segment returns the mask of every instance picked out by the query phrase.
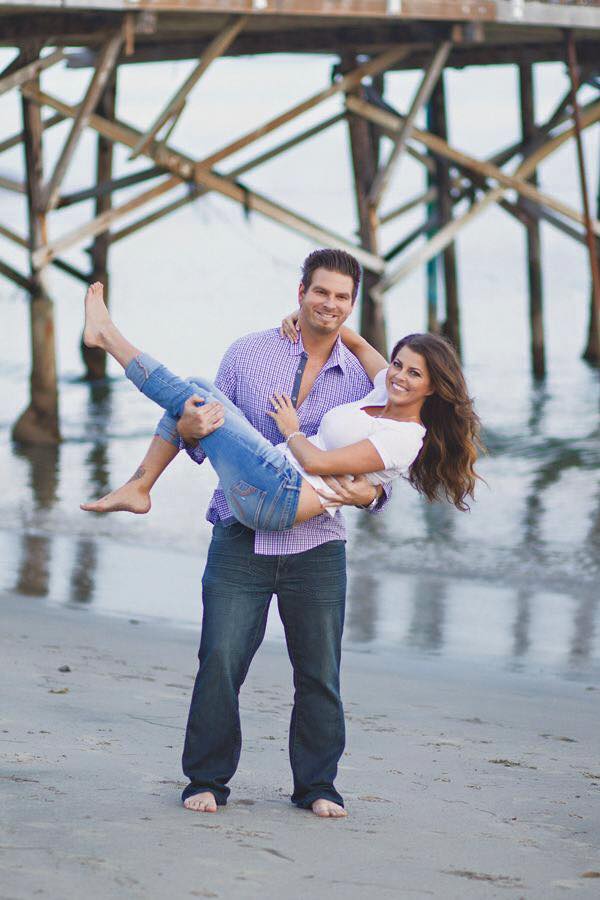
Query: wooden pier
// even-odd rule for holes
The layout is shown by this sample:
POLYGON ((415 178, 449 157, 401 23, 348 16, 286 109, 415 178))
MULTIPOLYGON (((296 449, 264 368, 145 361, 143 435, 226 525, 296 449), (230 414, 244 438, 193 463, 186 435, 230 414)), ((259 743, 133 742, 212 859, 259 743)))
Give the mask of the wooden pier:
MULTIPOLYGON (((460 350, 460 318, 455 241, 457 234, 494 203, 523 225, 526 233, 532 373, 539 379, 546 374, 540 222, 548 223, 587 247, 590 272, 589 330, 584 356, 591 364, 600 365, 600 208, 592 209, 581 132, 600 123, 600 0, 544 2, 537 0, 136 0, 0 0, 0 46, 16 48, 16 56, 0 75, 0 93, 20 91, 23 129, 17 134, 0 134, 0 153, 21 144, 25 155, 22 179, 0 174, 0 189, 26 195, 29 233, 19 235, 9 223, 0 221, 0 236, 29 251, 29 271, 21 272, 0 258, 0 273, 30 294, 32 359, 30 404, 14 425, 15 440, 51 444, 60 440, 52 300, 48 288, 48 266, 56 266, 84 283, 98 278, 108 285, 110 246, 210 192, 225 196, 253 214, 264 216, 320 245, 341 247, 355 254, 365 269, 360 322, 363 333, 385 352, 386 336, 382 301, 387 291, 418 267, 428 267, 427 327, 450 336, 460 350), (219 57, 270 53, 333 54, 339 59, 329 83, 317 92, 199 160, 176 150, 173 136, 194 87, 219 57), (344 120, 347 124, 356 198, 356 241, 341 235, 243 184, 244 174, 344 120), (449 68, 499 64, 519 67, 521 138, 483 160, 448 143, 444 72, 449 68), (119 66, 182 59, 196 59, 196 65, 143 133, 115 115, 119 66), (537 167, 568 141, 576 142, 581 203, 578 209, 539 189, 537 167), (275 132, 335 95, 339 97, 340 111, 231 169, 228 158, 275 132), (570 89, 543 123, 536 118, 533 73, 536 63, 562 61, 570 74, 570 89), (89 85, 76 105, 43 91, 44 72, 56 65, 90 69, 89 85), (75 165, 82 133, 90 130, 97 135, 96 180, 90 187, 67 195, 61 190, 68 170, 75 165), (419 161, 427 175, 427 190, 398 206, 390 195, 391 178, 404 153, 419 161), (385 76, 389 71, 422 70, 416 93, 405 110, 394 109, 385 98, 385 76), (54 210, 95 200, 94 216, 67 233, 55 234, 51 227, 54 210), (71 124, 52 171, 43 171, 44 132, 66 120, 71 124), (113 178, 113 146, 128 147, 133 173, 113 178), (72 247, 90 246, 90 269, 84 272, 63 257, 72 247), (402 217, 415 207, 423 210, 422 225, 407 232, 402 217), (577 98, 584 83, 599 91, 596 98, 582 106, 577 98), (120 203, 120 190, 147 183, 137 195, 120 203), (437 293, 438 266, 445 289, 444 315, 437 293), (164 195, 165 205, 148 213, 143 209, 164 195), (422 109, 428 111, 425 131, 415 125, 422 109), (148 163, 141 171, 138 156, 148 163)), ((104 355, 84 350, 87 377, 94 381, 105 374, 104 355)))

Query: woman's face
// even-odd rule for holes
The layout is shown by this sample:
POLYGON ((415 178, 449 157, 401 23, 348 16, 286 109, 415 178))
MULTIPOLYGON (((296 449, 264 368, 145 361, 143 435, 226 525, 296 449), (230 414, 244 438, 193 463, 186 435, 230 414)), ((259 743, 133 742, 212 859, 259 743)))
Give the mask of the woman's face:
POLYGON ((399 409, 413 407, 420 409, 426 397, 434 393, 425 357, 406 346, 402 346, 388 368, 386 376, 386 386, 389 402, 399 409))

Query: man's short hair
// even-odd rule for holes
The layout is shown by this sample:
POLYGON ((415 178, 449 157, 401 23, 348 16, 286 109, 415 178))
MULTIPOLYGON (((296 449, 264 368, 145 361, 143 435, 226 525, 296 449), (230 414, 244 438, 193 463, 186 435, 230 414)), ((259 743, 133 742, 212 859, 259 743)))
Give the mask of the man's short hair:
POLYGON ((327 270, 351 277, 353 282, 352 301, 354 302, 357 296, 362 273, 360 265, 352 255, 342 250, 324 248, 313 251, 304 261, 302 265, 302 281, 305 291, 309 289, 314 271, 319 268, 323 268, 327 270))

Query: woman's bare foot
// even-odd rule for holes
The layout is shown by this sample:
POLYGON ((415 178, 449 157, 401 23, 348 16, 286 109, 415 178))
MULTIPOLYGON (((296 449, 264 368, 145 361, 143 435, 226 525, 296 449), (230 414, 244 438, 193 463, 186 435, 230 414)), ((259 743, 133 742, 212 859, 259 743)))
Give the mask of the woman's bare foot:
POLYGON ((88 347, 99 347, 104 349, 104 342, 103 338, 105 329, 113 323, 110 317, 103 298, 103 285, 99 282, 94 282, 88 289, 85 298, 85 322, 83 336, 83 342, 88 347))
POLYGON ((146 486, 139 483, 145 473, 144 467, 140 467, 128 482, 98 500, 79 505, 82 510, 103 513, 119 511, 125 511, 137 514, 144 514, 150 511, 151 505, 150 495, 146 486))
POLYGON ((185 808, 195 811, 210 813, 217 813, 217 804, 214 795, 210 792, 202 792, 193 795, 184 800, 183 804, 185 808))
POLYGON ((312 803, 312 812, 319 817, 327 817, 340 818, 345 817, 348 815, 345 809, 341 806, 331 801, 323 799, 318 799, 312 803))

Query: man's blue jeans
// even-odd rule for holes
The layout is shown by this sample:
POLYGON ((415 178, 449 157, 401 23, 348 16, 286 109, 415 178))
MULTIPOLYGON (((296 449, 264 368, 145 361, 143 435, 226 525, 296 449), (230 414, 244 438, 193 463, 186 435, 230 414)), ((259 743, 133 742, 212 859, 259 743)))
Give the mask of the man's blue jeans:
POLYGON ((280 615, 284 625, 289 656, 293 666, 295 694, 289 734, 289 751, 294 783, 292 802, 307 808, 318 797, 344 804, 333 784, 345 741, 344 716, 340 697, 339 674, 346 591, 345 542, 334 540, 305 552, 281 556, 264 556, 254 554, 254 532, 237 522, 231 525, 215 524, 203 580, 203 620, 198 670, 191 702, 183 756, 183 769, 190 782, 183 793, 183 799, 205 790, 213 792, 218 804, 225 804, 230 791, 227 785, 237 768, 241 747, 238 694, 251 662, 264 636, 271 595, 277 594, 280 615))

